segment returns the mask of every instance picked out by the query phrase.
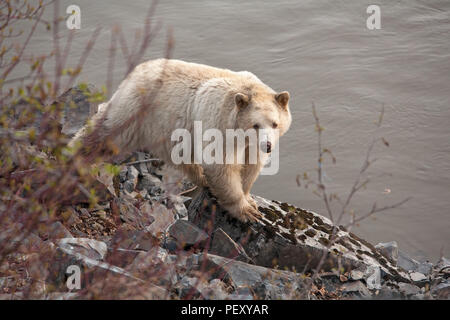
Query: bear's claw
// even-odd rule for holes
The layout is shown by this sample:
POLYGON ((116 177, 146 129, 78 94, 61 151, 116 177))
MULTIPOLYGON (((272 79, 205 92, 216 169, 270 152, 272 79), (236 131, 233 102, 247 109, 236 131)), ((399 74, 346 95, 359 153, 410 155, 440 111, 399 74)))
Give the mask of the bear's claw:
POLYGON ((244 208, 242 211, 242 216, 241 214, 242 219, 240 219, 244 222, 255 222, 260 221, 258 220, 262 218, 262 214, 256 209, 251 205, 248 205, 250 206, 244 208))
POLYGON ((256 202, 251 196, 250 193, 248 196, 247 194, 247 199, 250 205, 256 210, 258 210, 258 206, 256 202))

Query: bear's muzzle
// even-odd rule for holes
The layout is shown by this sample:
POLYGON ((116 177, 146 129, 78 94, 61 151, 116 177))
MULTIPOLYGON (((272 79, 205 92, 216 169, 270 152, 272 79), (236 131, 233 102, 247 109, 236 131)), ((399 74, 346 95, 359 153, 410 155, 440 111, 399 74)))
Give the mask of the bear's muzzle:
POLYGON ((271 153, 272 149, 272 146, 270 141, 262 141, 260 144, 260 148, 263 152, 267 153, 271 153))

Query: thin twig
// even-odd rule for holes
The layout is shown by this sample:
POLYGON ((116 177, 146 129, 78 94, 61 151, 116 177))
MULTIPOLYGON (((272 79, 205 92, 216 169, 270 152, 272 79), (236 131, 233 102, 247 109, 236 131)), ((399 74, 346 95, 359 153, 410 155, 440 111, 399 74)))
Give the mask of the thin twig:
POLYGON ((150 162, 155 161, 160 161, 160 159, 153 158, 151 159, 147 159, 141 160, 125 163, 123 164, 128 166, 130 165, 134 165, 137 164, 150 162))

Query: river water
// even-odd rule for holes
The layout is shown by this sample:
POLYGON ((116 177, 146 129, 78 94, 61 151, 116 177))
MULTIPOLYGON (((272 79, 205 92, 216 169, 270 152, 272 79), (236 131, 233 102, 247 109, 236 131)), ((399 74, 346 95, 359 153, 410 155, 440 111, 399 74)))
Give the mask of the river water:
MULTIPOLYGON (((161 0, 153 20, 162 22, 162 28, 143 60, 163 56, 169 28, 173 30, 174 46, 172 57, 231 69, 251 71, 276 90, 288 90, 291 95, 292 128, 280 141, 280 170, 277 175, 259 177, 252 192, 271 199, 285 201, 326 215, 324 204, 310 189, 297 186, 295 176, 317 168, 317 139, 311 109, 312 101, 316 106, 324 129, 323 144, 332 151, 337 159, 336 164, 325 161, 325 181, 330 191, 346 197, 364 159, 366 150, 375 133, 389 141, 389 148, 381 144, 373 150, 373 158, 378 158, 369 171, 371 182, 354 199, 350 207, 358 215, 370 210, 375 200, 379 207, 397 202, 409 196, 414 197, 402 206, 362 222, 352 231, 374 243, 396 240, 402 250, 416 258, 436 260, 442 252, 448 256, 450 249, 450 0, 380 0, 376 2, 381 7, 381 30, 370 30, 366 28, 367 8, 372 1, 327 0, 239 1, 187 1, 161 0), (384 104, 385 110, 383 126, 376 132, 375 123, 384 104)), ((71 1, 62 1, 60 9, 62 15, 68 5, 75 4, 81 7, 81 29, 76 32, 68 62, 77 62, 94 27, 102 26, 102 33, 86 63, 80 79, 100 86, 105 84, 111 25, 121 24, 129 44, 133 41, 135 29, 142 25, 150 1, 71 1)), ((41 29, 29 45, 34 53, 47 52, 52 45, 49 33, 41 29)), ((116 58, 116 87, 126 69, 122 56, 116 58)), ((63 29, 60 33, 62 44, 69 31, 63 29)), ((339 206, 335 201, 332 208, 338 212, 339 206)))

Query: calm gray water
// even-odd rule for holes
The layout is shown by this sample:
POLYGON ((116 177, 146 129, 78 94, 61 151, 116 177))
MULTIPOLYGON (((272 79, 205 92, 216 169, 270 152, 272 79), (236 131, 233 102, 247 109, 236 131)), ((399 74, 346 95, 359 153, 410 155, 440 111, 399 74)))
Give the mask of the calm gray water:
MULTIPOLYGON (((278 175, 260 177, 253 189, 253 194, 284 201, 325 214, 324 204, 310 190, 296 187, 295 175, 315 168, 317 149, 311 106, 314 101, 324 128, 324 144, 333 151, 337 159, 337 164, 326 163, 325 171, 329 188, 342 197, 346 196, 359 169, 372 136, 381 106, 385 104, 385 122, 379 133, 389 141, 391 147, 378 146, 373 153, 377 159, 370 171, 373 181, 355 197, 351 207, 358 213, 368 212, 375 200, 379 206, 393 203, 409 196, 415 197, 403 206, 362 222, 354 231, 374 243, 395 240, 404 251, 417 258, 437 259, 441 251, 448 256, 450 251, 450 2, 446 0, 421 1, 417 0, 380 0, 375 2, 381 6, 381 30, 366 29, 366 8, 372 1, 307 0, 263 1, 185 1, 165 0, 159 2, 155 18, 163 23, 162 30, 146 55, 146 59, 163 56, 167 30, 171 26, 175 40, 174 58, 232 69, 251 71, 276 90, 288 90, 291 94, 292 128, 281 141, 281 167, 278 175)), ((101 86, 105 83, 111 26, 120 22, 131 44, 136 29, 144 20, 149 1, 63 1, 61 15, 70 3, 81 6, 82 28, 76 34, 69 61, 77 61, 90 34, 100 24, 104 29, 81 75, 81 79, 101 86)), ((51 46, 49 35, 41 30, 30 46, 35 54, 48 51, 51 46)), ((115 87, 125 71, 123 58, 118 56, 115 87)), ((63 40, 68 30, 60 30, 63 40)))

